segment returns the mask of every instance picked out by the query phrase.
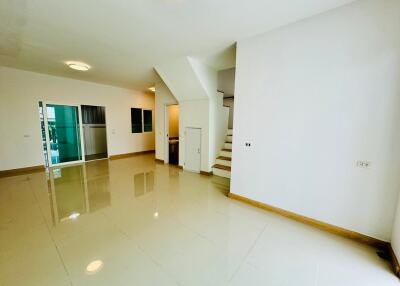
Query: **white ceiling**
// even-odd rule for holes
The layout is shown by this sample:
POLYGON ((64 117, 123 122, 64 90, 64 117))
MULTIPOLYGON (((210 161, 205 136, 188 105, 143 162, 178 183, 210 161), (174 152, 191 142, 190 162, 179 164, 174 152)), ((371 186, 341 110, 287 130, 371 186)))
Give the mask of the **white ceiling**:
POLYGON ((233 57, 232 46, 236 41, 331 9, 353 1, 351 0, 154 0, 0 0, 0 65, 125 87, 140 89, 144 89, 154 84, 155 78, 153 67, 157 64, 182 56, 196 56, 218 69, 231 67, 233 57), (94 67, 88 72, 79 72, 68 69, 63 62, 69 60, 81 60, 94 67))

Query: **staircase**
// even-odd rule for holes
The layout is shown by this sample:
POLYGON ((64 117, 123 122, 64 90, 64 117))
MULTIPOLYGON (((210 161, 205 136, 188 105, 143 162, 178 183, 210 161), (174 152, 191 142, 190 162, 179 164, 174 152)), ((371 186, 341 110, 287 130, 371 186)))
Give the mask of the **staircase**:
POLYGON ((232 129, 228 129, 225 143, 223 148, 220 152, 219 157, 216 158, 216 163, 213 167, 213 174, 217 176, 228 178, 232 177, 231 176, 231 170, 232 148, 232 141, 233 131, 232 129))

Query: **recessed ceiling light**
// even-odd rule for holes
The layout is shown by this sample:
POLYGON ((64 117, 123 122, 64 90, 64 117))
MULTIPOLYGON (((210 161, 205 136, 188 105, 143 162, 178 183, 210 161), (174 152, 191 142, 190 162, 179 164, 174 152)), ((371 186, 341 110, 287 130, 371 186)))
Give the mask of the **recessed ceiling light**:
POLYGON ((159 216, 159 213, 157 212, 156 211, 153 215, 156 220, 159 216))
POLYGON ((91 68, 90 65, 87 64, 82 62, 74 61, 69 61, 65 63, 72 69, 80 71, 86 71, 90 69, 91 68))
POLYGON ((150 91, 155 92, 156 91, 155 87, 152 87, 148 88, 150 91))
POLYGON ((103 262, 100 260, 95 260, 88 264, 86 268, 86 272, 89 274, 93 274, 99 271, 103 266, 103 262))

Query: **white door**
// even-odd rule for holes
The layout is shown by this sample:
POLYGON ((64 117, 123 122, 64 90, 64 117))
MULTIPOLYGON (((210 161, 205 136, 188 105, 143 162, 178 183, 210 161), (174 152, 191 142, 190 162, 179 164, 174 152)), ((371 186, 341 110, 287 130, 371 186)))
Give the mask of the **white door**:
POLYGON ((185 133, 185 170, 200 173, 201 159, 201 129, 197 128, 186 128, 185 133))

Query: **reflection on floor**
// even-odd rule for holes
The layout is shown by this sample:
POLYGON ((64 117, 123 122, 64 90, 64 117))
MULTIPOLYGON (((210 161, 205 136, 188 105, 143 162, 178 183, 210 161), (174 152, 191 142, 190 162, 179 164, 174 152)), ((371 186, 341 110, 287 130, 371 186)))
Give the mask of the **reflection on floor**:
POLYGON ((145 173, 141 173, 134 175, 134 189, 135 197, 139 197, 154 190, 154 173, 153 171, 145 173))
POLYGON ((40 173, 0 179, 0 285, 203 285, 372 285, 398 285, 398 281, 391 272, 390 265, 379 259, 372 248, 311 228, 227 198, 224 183, 209 177, 185 172, 175 167, 155 163, 152 154, 137 157, 112 161, 104 160, 91 162, 84 165, 54 169, 48 173, 40 173))
POLYGON ((71 167, 58 168, 50 170, 48 182, 52 214, 54 225, 67 220, 79 217, 82 214, 96 211, 111 205, 111 196, 109 188, 109 176, 98 176, 90 174, 92 165, 88 164, 86 165, 79 165, 71 167))

